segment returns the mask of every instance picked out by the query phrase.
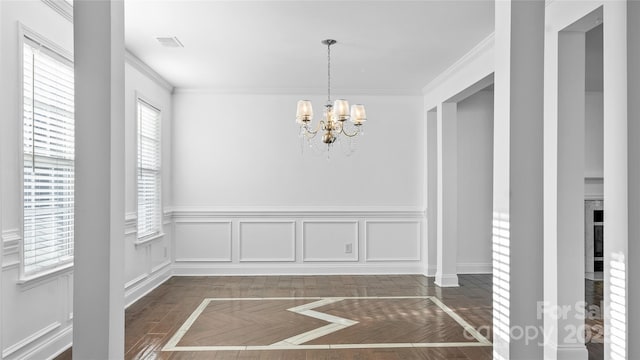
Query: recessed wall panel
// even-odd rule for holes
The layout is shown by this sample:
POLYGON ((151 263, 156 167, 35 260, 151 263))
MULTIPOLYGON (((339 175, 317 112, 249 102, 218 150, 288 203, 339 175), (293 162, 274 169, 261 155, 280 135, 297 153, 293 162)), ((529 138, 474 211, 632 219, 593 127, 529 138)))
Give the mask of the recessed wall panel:
POLYGON ((420 260, 420 245, 421 233, 420 222, 375 221, 377 222, 368 221, 366 225, 366 257, 367 261, 415 261, 420 260))
POLYGON ((231 261, 231 222, 176 222, 175 227, 175 241, 176 261, 231 261))
POLYGON ((304 261, 358 261, 358 221, 306 221, 303 225, 303 245, 304 261))
POLYGON ((295 261, 295 222, 290 221, 284 222, 240 222, 240 261, 295 261))

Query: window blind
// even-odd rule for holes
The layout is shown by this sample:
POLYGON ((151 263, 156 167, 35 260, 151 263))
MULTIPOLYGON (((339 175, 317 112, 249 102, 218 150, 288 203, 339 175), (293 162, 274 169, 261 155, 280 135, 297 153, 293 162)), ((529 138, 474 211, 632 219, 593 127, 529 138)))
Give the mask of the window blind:
POLYGON ((160 145, 160 111, 143 100, 138 99, 137 104, 138 115, 137 117, 138 139, 138 182, 137 187, 138 211, 137 220, 138 238, 141 239, 152 237, 161 233, 161 221, 162 217, 160 192, 161 192, 160 180, 161 176, 160 145))
POLYGON ((23 270, 26 275, 37 273, 73 261, 74 201, 74 75, 73 64, 67 59, 37 42, 25 37, 23 48, 23 235, 23 270))

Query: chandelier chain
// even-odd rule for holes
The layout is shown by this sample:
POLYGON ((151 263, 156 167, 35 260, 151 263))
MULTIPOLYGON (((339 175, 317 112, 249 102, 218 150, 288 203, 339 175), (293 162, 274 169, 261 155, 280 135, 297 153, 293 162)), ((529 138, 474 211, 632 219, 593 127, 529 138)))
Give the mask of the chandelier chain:
POLYGON ((328 66, 327 70, 328 78, 328 93, 327 104, 331 104, 331 56, 330 49, 331 45, 330 41, 327 45, 328 49, 328 60, 327 62, 328 66))

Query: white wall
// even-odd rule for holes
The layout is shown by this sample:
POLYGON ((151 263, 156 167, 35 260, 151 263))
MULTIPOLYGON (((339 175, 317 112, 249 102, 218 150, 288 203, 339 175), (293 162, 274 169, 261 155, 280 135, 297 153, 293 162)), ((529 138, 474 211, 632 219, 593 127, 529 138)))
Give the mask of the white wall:
POLYGON ((585 101, 585 198, 602 199, 603 193, 603 157, 604 153, 603 148, 603 129, 604 125, 603 120, 604 116, 603 107, 603 92, 599 91, 587 91, 585 101))
MULTIPOLYGON (((295 106, 299 96, 287 95, 231 95, 179 92, 174 97, 176 125, 174 129, 174 203, 175 207, 212 206, 224 207, 235 206, 302 207, 389 206, 418 207, 422 205, 423 155, 420 150, 422 146, 422 99, 418 97, 349 96, 351 103, 365 103, 369 119, 364 128, 366 134, 360 139, 358 151, 350 157, 344 157, 338 151, 330 161, 301 152, 297 125, 294 121, 295 106)), ((322 97, 316 96, 314 100, 316 115, 322 111, 322 97)))
POLYGON ((3 100, 2 107, 3 114, 0 118, 0 145, 3 149, 0 164, 0 175, 2 179, 2 219, 1 223, 3 254, 1 260, 2 312, 0 316, 2 359, 27 358, 44 359, 71 342, 72 289, 72 271, 60 272, 33 282, 19 285, 21 264, 20 251, 22 236, 22 187, 21 182, 22 160, 21 148, 22 136, 22 99, 20 91, 20 79, 21 60, 18 56, 19 36, 19 22, 70 53, 72 49, 72 24, 40 1, 2 1, 0 40, 2 63, 0 70, 0 96, 3 100))
POLYGON ((125 212, 126 216, 125 229, 125 275, 126 297, 127 305, 135 300, 167 276, 171 259, 171 242, 172 228, 169 207, 172 201, 171 182, 172 169, 171 156, 172 106, 172 87, 132 55, 128 53, 125 68, 125 175, 125 212), (165 213, 163 220, 164 235, 148 242, 142 243, 137 242, 136 224, 137 214, 137 156, 137 146, 136 101, 137 97, 141 97, 161 111, 162 155, 162 193, 161 198, 165 213))
POLYGON ((493 203, 493 91, 484 90, 475 94, 458 103, 458 250, 457 254, 458 272, 462 273, 477 272, 491 273, 492 267, 492 233, 493 203))
MULTIPOLYGON (((18 22, 70 52, 73 44, 72 23, 40 1, 0 1, 1 14, 0 45, 3 50, 0 54, 2 66, 0 70, 0 96, 2 103, 3 115, 0 119, 0 141, 1 151, 0 168, 2 200, 1 207, 2 256, 0 260, 1 268, 2 303, 0 327, 2 359, 48 359, 71 344, 73 277, 72 269, 56 273, 25 283, 20 282, 21 257, 19 252, 22 240, 22 218, 21 175, 22 168, 21 141, 21 106, 18 47, 18 22)), ((169 273, 172 228, 169 219, 165 219, 165 236, 144 244, 135 245, 136 215, 136 148, 135 95, 139 93, 163 111, 163 202, 166 207, 171 203, 171 139, 170 135, 172 112, 170 87, 130 56, 125 67, 126 85, 125 102, 126 140, 126 208, 127 214, 126 229, 123 238, 125 249, 126 299, 128 304, 164 280, 169 273)))
MULTIPOLYGON (((337 150, 330 160, 317 156, 305 148, 302 155, 297 125, 294 120, 295 104, 300 96, 267 94, 221 94, 184 91, 174 94, 175 127, 173 132, 174 166, 173 176, 176 273, 302 273, 421 272, 424 158, 422 108, 422 98, 417 96, 378 96, 356 95, 346 96, 352 103, 365 103, 369 119, 354 155, 346 157, 337 150)), ((312 97, 316 113, 322 112, 322 95, 312 97)))
POLYGON ((585 177, 602 177, 603 171, 603 107, 603 92, 586 91, 585 103, 585 177))

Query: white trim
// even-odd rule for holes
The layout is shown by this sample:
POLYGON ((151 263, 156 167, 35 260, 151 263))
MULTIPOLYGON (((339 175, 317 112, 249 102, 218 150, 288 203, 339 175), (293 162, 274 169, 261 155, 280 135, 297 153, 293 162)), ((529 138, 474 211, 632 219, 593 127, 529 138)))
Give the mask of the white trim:
POLYGON ((457 262, 457 274, 493 274, 493 262, 481 263, 463 263, 457 262))
POLYGON ((458 277, 457 274, 442 274, 436 273, 435 279, 434 283, 439 287, 459 287, 458 277))
POLYGON ((125 214, 124 229, 124 234, 126 235, 130 235, 137 234, 137 213, 135 212, 130 212, 125 214))
POLYGON ((151 272, 152 274, 157 272, 165 268, 166 267, 171 265, 171 261, 169 260, 167 260, 163 262, 153 267, 152 266, 151 272))
MULTIPOLYGON (((27 37, 47 48, 68 61, 73 64, 74 55, 73 54, 73 49, 69 50, 48 39, 48 38, 33 30, 21 22, 18 22, 19 31, 18 32, 19 40, 18 45, 20 49, 19 58, 19 67, 22 68, 22 50, 24 43, 23 38, 27 37)), ((22 85, 22 79, 23 79, 22 72, 20 72, 20 81, 22 85)), ((22 110, 22 100, 19 105, 22 110)))
POLYGON ((435 277, 437 269, 437 266, 435 265, 427 265, 426 270, 426 275, 424 276, 431 277, 435 277))
POLYGON ((72 326, 69 325, 50 338, 46 340, 41 344, 32 349, 26 354, 24 358, 37 359, 43 358, 52 354, 54 355, 49 359, 53 359, 71 347, 72 343, 72 326))
POLYGON ((219 257, 221 258, 176 258, 175 263, 184 263, 199 262, 210 263, 208 262, 223 263, 228 263, 232 261, 230 257, 229 258, 225 258, 219 257))
POLYGON ((422 275, 424 268, 420 262, 410 262, 366 263, 346 262, 321 263, 317 262, 301 263, 275 264, 246 263, 236 264, 205 262, 195 263, 177 262, 172 265, 174 276, 265 276, 288 275, 396 275, 400 274, 415 275, 422 275))
MULTIPOLYGON (((162 238, 165 236, 165 232, 159 231, 161 232, 151 235, 147 236, 143 238, 137 238, 134 242, 134 246, 139 246, 147 244, 153 242, 162 238)), ((160 224, 163 225, 165 224, 160 224)), ((137 235, 137 230, 136 233, 137 235)))
POLYGON ((285 297, 263 298, 205 298, 188 318, 163 347, 160 351, 210 351, 231 350, 240 351, 263 350, 326 349, 382 348, 404 348, 443 347, 492 346, 491 342, 482 335, 471 325, 437 298, 433 296, 375 296, 369 297, 285 297), (311 340, 356 324, 358 322, 349 319, 337 317, 329 314, 311 310, 316 307, 345 300, 366 300, 368 299, 377 300, 384 299, 388 300, 419 299, 429 300, 441 309, 462 327, 465 331, 475 338, 477 342, 449 342, 427 343, 384 343, 301 345, 303 343, 311 340), (273 344, 253 346, 238 345, 222 346, 215 345, 207 346, 177 346, 180 341, 210 303, 218 301, 269 301, 271 300, 318 300, 314 302, 288 309, 301 315, 308 316, 331 322, 331 324, 291 337, 273 344))
POLYGON ((19 253, 20 242, 22 238, 19 229, 11 229, 2 231, 1 240, 2 238, 3 256, 17 254, 19 253))
POLYGON ((126 290, 135 285, 148 278, 149 274, 149 273, 146 272, 142 274, 125 283, 125 290, 126 290))
POLYGON ((57 329, 63 324, 57 321, 50 324, 26 337, 12 345, 7 347, 6 349, 2 351, 2 357, 3 359, 8 357, 12 354, 26 347, 32 343, 40 339, 46 335, 57 329))
POLYGON ((131 287, 125 290, 125 308, 127 308, 140 299, 158 287, 172 276, 172 270, 171 266, 167 266, 160 268, 157 272, 153 272, 144 279, 138 280, 134 286, 132 283, 131 287))
POLYGON ((61 0, 40 0, 45 4, 55 11, 63 17, 70 22, 73 22, 73 7, 65 1, 61 0))
MULTIPOLYGON (((326 88, 181 88, 177 87, 173 89, 173 94, 207 94, 244 95, 248 94, 259 95, 294 95, 299 96, 299 94, 314 95, 326 95, 326 88)), ((360 95, 383 96, 421 96, 421 89, 332 89, 332 93, 343 95, 360 95)))
POLYGON ((422 219, 425 215, 425 211, 417 207, 348 207, 330 208, 316 207, 312 208, 306 207, 173 207, 172 212, 174 220, 185 219, 246 218, 332 218, 337 219, 346 217, 353 218, 397 218, 402 219, 411 218, 422 219))
POLYGON ((23 286, 23 290, 31 288, 40 284, 51 280, 65 273, 73 271, 74 264, 72 260, 71 262, 65 263, 53 268, 39 272, 35 274, 27 276, 21 275, 19 279, 15 282, 19 285, 23 286))
POLYGON ((3 261, 2 264, 2 268, 1 266, 2 271, 6 271, 15 268, 19 268, 21 263, 20 261, 16 260, 14 261, 9 261, 7 262, 3 261))
POLYGON ((173 223, 173 214, 172 210, 169 210, 166 208, 163 209, 162 218, 162 224, 163 226, 170 225, 173 223))
POLYGON ((174 91, 174 86, 145 63, 140 59, 128 50, 125 50, 125 62, 127 63, 145 75, 150 79, 163 88, 171 93, 175 92, 174 91))
POLYGON ((495 39, 494 40, 495 33, 492 33, 477 44, 473 48, 454 63, 425 86, 422 88, 422 94, 427 94, 449 80, 451 76, 455 74, 462 69, 463 69, 482 55, 489 51, 493 51, 495 39))

